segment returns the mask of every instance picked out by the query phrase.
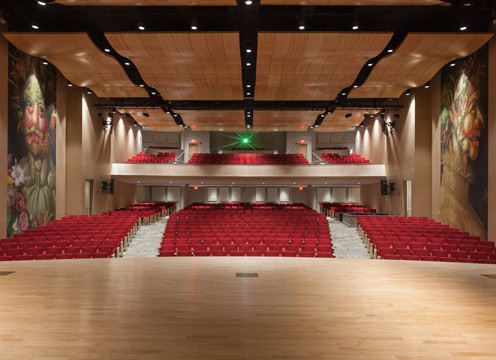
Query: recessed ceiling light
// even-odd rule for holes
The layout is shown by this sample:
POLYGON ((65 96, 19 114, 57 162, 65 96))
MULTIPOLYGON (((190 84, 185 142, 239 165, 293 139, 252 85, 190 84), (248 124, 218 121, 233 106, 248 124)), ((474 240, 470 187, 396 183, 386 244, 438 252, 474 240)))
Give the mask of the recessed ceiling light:
POLYGON ((173 114, 174 118, 175 117, 179 116, 177 114, 173 114))
POLYGON ((106 48, 103 50, 108 53, 110 52, 110 49, 106 48))
POLYGON ((342 93, 340 94, 344 96, 346 95, 346 92, 344 92, 342 93))
POLYGON ((247 95, 251 95, 252 94, 248 92, 247 95))
POLYGON ((353 88, 358 88, 358 85, 353 85, 353 88))
POLYGON ((461 26, 460 29, 460 31, 463 31, 467 30, 467 26, 461 26))
POLYGON ((43 65, 48 65, 49 64, 48 61, 44 60, 42 62, 43 65))
POLYGON ((360 27, 356 24, 352 26, 353 31, 354 30, 358 30, 359 28, 360 27))
POLYGON ((125 65, 128 66, 131 64, 129 62, 125 62, 125 65))
POLYGON ((423 86, 427 89, 430 88, 430 82, 428 82, 423 86))
POLYGON ((37 1, 38 4, 42 6, 46 6, 46 2, 42 1, 37 1))
POLYGON ((145 29, 146 28, 142 25, 139 25, 138 28, 139 30, 144 31, 145 29))
POLYGON ((301 25, 297 28, 299 28, 299 30, 305 30, 305 26, 303 25, 301 25))
POLYGON ((152 91, 151 94, 153 95, 157 95, 155 94, 157 93, 152 91))
POLYGON ((170 111, 168 110, 165 111, 167 112, 165 113, 170 114, 170 111))
POLYGON ((89 90, 87 90, 87 94, 91 94, 93 93, 89 90))
POLYGON ((248 88, 250 88, 252 86, 248 84, 248 85, 245 86, 248 88))
POLYGON ((33 29, 38 30, 39 28, 39 26, 38 25, 34 25, 33 23, 32 27, 33 29))
POLYGON ((251 5, 252 3, 252 1, 250 0, 246 0, 245 3, 247 5, 251 5))
POLYGON ((68 82, 68 87, 72 87, 74 85, 72 83, 68 82))
POLYGON ((391 49, 388 49, 387 52, 389 53, 391 53, 395 50, 391 49))
POLYGON ((451 63, 450 66, 453 67, 457 64, 454 63, 451 63))
POLYGON ((191 30, 196 30, 199 28, 195 25, 192 25, 191 28, 191 30))
POLYGON ((246 63, 246 66, 251 66, 251 63, 247 62, 249 63, 246 63))
POLYGON ((143 87, 144 87, 144 84, 141 84, 138 86, 143 87))
POLYGON ((369 67, 373 66, 373 63, 369 63, 367 64, 369 67))
POLYGON ((246 49, 246 50, 247 53, 251 53, 253 51, 250 49, 246 49))

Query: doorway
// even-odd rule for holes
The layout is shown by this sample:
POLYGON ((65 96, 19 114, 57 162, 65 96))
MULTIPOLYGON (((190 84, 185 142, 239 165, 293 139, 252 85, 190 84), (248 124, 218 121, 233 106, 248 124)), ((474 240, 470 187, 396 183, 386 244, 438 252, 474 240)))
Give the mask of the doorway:
POLYGON ((404 212, 405 216, 410 217, 412 216, 412 181, 408 180, 409 181, 404 181, 403 186, 404 192, 404 212))
POLYGON ((85 180, 85 214, 88 215, 92 215, 93 213, 93 180, 85 180))
POLYGON ((297 147, 297 152, 298 154, 302 154, 305 159, 307 159, 307 144, 298 144, 297 147))
POLYGON ((189 143, 188 152, 189 150, 189 159, 191 159, 195 153, 199 153, 199 144, 197 143, 189 143))

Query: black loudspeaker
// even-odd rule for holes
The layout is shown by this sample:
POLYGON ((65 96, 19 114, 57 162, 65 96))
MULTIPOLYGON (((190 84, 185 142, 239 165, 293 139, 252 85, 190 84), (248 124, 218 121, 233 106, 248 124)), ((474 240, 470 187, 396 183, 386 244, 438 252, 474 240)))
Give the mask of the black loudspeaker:
POLYGON ((109 180, 111 181, 102 181, 102 192, 105 194, 114 194, 114 180, 113 178, 109 180))
POLYGON ((389 195, 387 180, 381 180, 381 196, 385 196, 389 195))

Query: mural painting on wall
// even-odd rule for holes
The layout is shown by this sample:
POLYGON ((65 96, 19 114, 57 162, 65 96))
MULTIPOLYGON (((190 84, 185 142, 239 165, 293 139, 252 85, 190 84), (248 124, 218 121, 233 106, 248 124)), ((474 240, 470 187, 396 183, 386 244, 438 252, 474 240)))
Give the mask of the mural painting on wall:
POLYGON ((452 66, 446 66, 442 73, 441 118, 441 165, 440 218, 442 222, 485 239, 487 238, 488 206, 488 133, 487 129, 488 97, 488 51, 485 47, 477 52, 452 66))
POLYGON ((8 97, 9 101, 8 120, 8 163, 7 186, 7 233, 9 237, 26 230, 47 223, 55 218, 55 198, 56 194, 55 185, 56 109, 55 105, 56 97, 56 69, 50 65, 44 65, 40 59, 26 55, 11 45, 9 49, 9 74, 8 97))

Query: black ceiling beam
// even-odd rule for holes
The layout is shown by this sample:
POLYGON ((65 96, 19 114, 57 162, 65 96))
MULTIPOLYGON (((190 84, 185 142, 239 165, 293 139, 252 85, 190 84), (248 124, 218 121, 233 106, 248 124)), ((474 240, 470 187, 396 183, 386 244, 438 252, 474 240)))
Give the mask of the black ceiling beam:
MULTIPOLYGON (((37 6, 35 1, 10 1, 2 2, 3 17, 9 25, 9 31, 32 32, 31 25, 36 22, 41 32, 136 32, 139 22, 145 23, 146 31, 190 31, 191 24, 195 23, 198 27, 198 31, 239 31, 248 10, 248 6, 134 6, 111 7, 89 6, 65 6, 54 3, 43 6, 37 6)), ((359 31, 389 32, 401 29, 411 32, 458 32, 462 20, 468 24, 468 32, 488 32, 493 14, 492 2, 484 1, 469 7, 449 6, 259 6, 259 20, 257 26, 257 31, 280 32, 297 31, 303 21, 306 31, 352 31, 351 26, 356 21, 359 25, 359 31)))
POLYGON ((246 129, 253 129, 253 110, 252 103, 255 96, 258 38, 258 29, 260 6, 260 0, 253 0, 250 5, 245 4, 245 0, 237 0, 237 5, 240 10, 244 12, 244 16, 240 18, 238 26, 239 28, 239 41, 242 77, 242 88, 245 106, 244 107, 245 125, 246 129))
MULTIPOLYGON (((338 104, 333 101, 323 100, 297 101, 262 101, 254 100, 251 104, 253 110, 313 110, 324 111, 331 108, 362 109, 378 109, 382 108, 391 109, 398 109, 402 107, 399 103, 397 99, 377 98, 358 98, 354 99, 347 99, 338 104)), ((153 101, 148 98, 101 98, 99 103, 95 105, 98 108, 156 108, 167 107, 175 109, 176 111, 187 110, 245 110, 245 100, 237 100, 174 100, 161 103, 153 101)))

